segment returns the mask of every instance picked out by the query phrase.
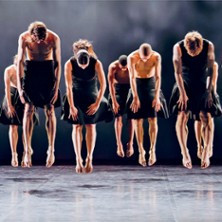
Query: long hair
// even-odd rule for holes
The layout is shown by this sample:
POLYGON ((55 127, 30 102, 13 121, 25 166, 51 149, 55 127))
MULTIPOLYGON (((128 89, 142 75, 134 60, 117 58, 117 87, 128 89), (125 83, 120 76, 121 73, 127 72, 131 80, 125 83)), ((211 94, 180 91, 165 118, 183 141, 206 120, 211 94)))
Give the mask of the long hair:
POLYGON ((28 28, 28 30, 30 34, 35 36, 39 39, 44 39, 46 36, 47 29, 46 25, 42 22, 38 21, 34 21, 36 22, 31 23, 28 28))
POLYGON ((89 54, 91 56, 95 58, 96 59, 97 59, 97 55, 95 53, 91 42, 86 39, 79 39, 79 40, 73 43, 73 50, 75 57, 77 53, 80 49, 85 49, 89 54))

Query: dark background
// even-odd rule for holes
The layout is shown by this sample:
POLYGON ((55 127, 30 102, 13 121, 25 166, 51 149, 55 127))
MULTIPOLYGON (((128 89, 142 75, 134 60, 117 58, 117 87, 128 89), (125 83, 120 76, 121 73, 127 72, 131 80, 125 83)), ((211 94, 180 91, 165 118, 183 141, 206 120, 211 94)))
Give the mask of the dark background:
MULTIPOLYGON (((222 36, 221 26, 222 8, 222 2, 192 1, 81 1, 0 1, 0 97, 2 101, 4 94, 4 84, 3 79, 4 69, 12 63, 12 58, 17 51, 17 39, 22 32, 27 30, 28 25, 35 20, 39 20, 45 22, 48 28, 54 31, 60 36, 62 44, 62 67, 72 54, 72 43, 80 38, 86 38, 93 41, 95 51, 103 64, 106 75, 109 64, 123 54, 128 54, 139 47, 141 43, 146 42, 150 43, 154 49, 162 55, 162 89, 168 101, 174 81, 172 61, 172 48, 175 43, 183 38, 188 31, 197 30, 206 38, 212 41, 215 46, 217 63, 221 64, 222 36)), ((116 155, 115 137, 113 123, 101 123, 96 126, 98 135, 94 155, 95 162, 99 164, 112 163, 137 164, 137 153, 130 159, 120 159, 116 155)), ((159 119, 159 130, 157 146, 158 163, 181 163, 180 149, 175 135, 175 118, 171 116, 169 120, 159 119)), ((57 128, 57 134, 55 146, 56 150, 56 163, 74 163, 75 158, 71 138, 71 125, 59 120, 60 116, 60 109, 56 109, 56 113, 58 121, 57 128)), ((46 157, 47 139, 44 127, 44 114, 40 108, 41 126, 35 127, 33 141, 34 157, 33 155, 34 164, 44 163, 46 157)), ((0 164, 10 164, 10 149, 8 137, 8 127, 0 124, 0 164)), ((215 123, 215 134, 213 163, 222 163, 222 135, 221 131, 222 123, 222 118, 216 118, 215 123)), ((193 130, 193 122, 189 121, 190 132, 188 146, 194 162, 199 163, 196 157, 196 145, 193 130)), ((145 123, 145 147, 148 151, 149 144, 147 123, 145 123)), ((222 97, 221 78, 221 69, 219 70, 218 91, 222 97)), ((61 86, 61 92, 65 92, 64 76, 62 71, 61 86)), ((127 131, 124 129, 123 139, 125 145, 127 141, 127 131)), ((21 138, 18 145, 19 156, 22 152, 21 138)))

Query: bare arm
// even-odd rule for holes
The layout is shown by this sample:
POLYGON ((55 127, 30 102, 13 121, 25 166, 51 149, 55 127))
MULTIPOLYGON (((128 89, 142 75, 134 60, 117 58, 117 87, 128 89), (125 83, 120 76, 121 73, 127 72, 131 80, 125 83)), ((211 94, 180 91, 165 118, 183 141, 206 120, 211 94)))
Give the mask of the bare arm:
POLYGON ((209 78, 208 92, 211 92, 212 91, 212 87, 213 83, 212 84, 213 76, 213 68, 215 60, 214 46, 213 43, 210 42, 209 44, 208 53, 207 68, 208 75, 210 79, 209 78))
POLYGON ((24 66, 23 63, 24 65, 25 51, 25 43, 22 35, 20 35, 18 42, 18 50, 17 67, 17 87, 19 92, 20 98, 23 104, 25 102, 22 91, 21 83, 21 79, 23 75, 24 70, 24 66))
POLYGON ((156 80, 155 85, 155 98, 159 98, 160 89, 161 83, 161 57, 158 53, 157 60, 155 68, 155 82, 156 80))
POLYGON ((217 89, 217 85, 218 75, 218 65, 215 61, 213 67, 213 71, 212 86, 215 93, 216 93, 217 89))
POLYGON ((77 118, 78 111, 76 107, 75 108, 73 92, 72 87, 73 89, 72 85, 73 87, 72 78, 72 66, 70 61, 67 61, 64 68, 65 81, 66 87, 66 91, 68 102, 70 107, 70 111, 69 118, 71 118, 71 117, 75 120, 77 120, 78 116, 77 118))
POLYGON ((60 38, 57 36, 55 41, 54 56, 53 55, 55 62, 57 62, 58 65, 55 71, 56 82, 55 85, 55 90, 58 90, 59 88, 60 81, 61 77, 61 45, 60 38))
POLYGON ((99 80, 100 87, 97 99, 96 103, 97 102, 99 105, 101 102, 101 101, 106 89, 106 83, 105 76, 103 68, 102 63, 98 60, 96 64, 95 70, 96 70, 98 77, 98 82, 99 80))
POLYGON ((66 91, 67 97, 70 107, 73 107, 74 105, 73 93, 72 86, 72 67, 70 61, 67 61, 64 67, 65 83, 66 87, 66 91))
POLYGON ((133 96, 134 98, 136 97, 138 98, 136 83, 135 73, 134 69, 133 58, 134 57, 130 56, 128 58, 128 68, 129 72, 130 82, 131 87, 133 96))
POLYGON ((10 71, 9 69, 5 69, 4 76, 5 90, 6 100, 7 98, 7 103, 8 107, 11 107, 12 105, 11 101, 10 86, 10 71))
POLYGON ((115 68, 114 64, 112 64, 109 66, 108 73, 108 79, 109 89, 112 100, 112 101, 117 103, 115 92, 115 86, 114 88, 115 82, 115 68))
POLYGON ((186 94, 185 87, 184 89, 184 84, 182 76, 182 67, 181 52, 180 48, 178 44, 177 43, 174 47, 173 52, 173 58, 174 72, 175 78, 179 89, 180 95, 182 95, 186 94))

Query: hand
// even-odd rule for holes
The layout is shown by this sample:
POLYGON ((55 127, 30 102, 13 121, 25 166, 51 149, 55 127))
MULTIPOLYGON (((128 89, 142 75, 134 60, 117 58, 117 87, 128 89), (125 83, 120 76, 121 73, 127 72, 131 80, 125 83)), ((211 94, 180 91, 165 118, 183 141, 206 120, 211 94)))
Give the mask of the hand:
POLYGON ((55 89, 54 92, 54 94, 50 102, 52 104, 53 104, 57 101, 58 97, 58 89, 55 89))
POLYGON ((140 101, 137 95, 136 97, 134 97, 132 102, 130 106, 130 107, 134 114, 135 113, 136 113, 140 107, 140 101))
POLYGON ((70 107, 69 113, 70 113, 68 117, 69 119, 72 118, 75 122, 78 118, 78 110, 75 106, 71 106, 73 107, 70 107))
POLYGON ((207 107, 209 108, 213 105, 213 101, 212 94, 211 92, 207 92, 207 97, 205 101, 205 107, 209 106, 207 107))
POLYGON ((120 106, 117 101, 114 101, 112 104, 112 106, 114 114, 117 114, 119 110, 120 106))
POLYGON ((11 105, 9 105, 8 108, 8 112, 7 113, 10 118, 11 118, 16 115, 16 113, 15 108, 11 105))
POLYGON ((180 95, 178 102, 177 100, 178 107, 181 111, 185 111, 187 108, 187 104, 188 98, 186 94, 182 94, 184 95, 180 95))
POLYGON ((161 108, 161 102, 160 101, 158 96, 158 98, 156 97, 155 97, 152 102, 152 106, 155 110, 157 113, 161 108))
POLYGON ((88 107, 87 113, 86 111, 87 115, 94 115, 97 111, 99 107, 100 104, 97 102, 96 102, 92 104, 88 107))
POLYGON ((22 104, 25 104, 24 94, 24 90, 20 89, 18 89, 20 99, 22 104))

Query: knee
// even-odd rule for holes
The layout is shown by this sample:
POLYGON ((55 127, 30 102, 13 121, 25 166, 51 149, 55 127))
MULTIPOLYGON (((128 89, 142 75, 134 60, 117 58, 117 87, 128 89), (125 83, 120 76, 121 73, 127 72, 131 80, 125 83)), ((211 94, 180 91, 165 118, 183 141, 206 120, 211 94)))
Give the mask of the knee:
POLYGON ((96 125, 94 124, 86 124, 85 126, 87 131, 94 131, 96 129, 96 125))
POLYGON ((27 106, 29 107, 25 107, 25 116, 29 117, 33 115, 34 111, 34 107, 32 106, 27 106))
POLYGON ((54 107, 48 107, 45 109, 45 113, 48 119, 51 119, 55 117, 55 112, 54 107))
POLYGON ((200 119, 202 123, 205 127, 209 127, 210 129, 213 128, 213 119, 210 113, 200 113, 200 119))
POLYGON ((16 133, 18 129, 18 126, 14 125, 10 125, 9 130, 9 132, 16 133))
POLYGON ((183 112, 179 114, 177 118, 176 126, 181 127, 186 125, 188 120, 188 118, 187 114, 186 114, 183 112))
POLYGON ((116 119, 116 123, 120 126, 122 126, 122 118, 121 117, 117 117, 116 119))
POLYGON ((78 124, 73 124, 73 131, 81 131, 82 129, 82 125, 78 124))

